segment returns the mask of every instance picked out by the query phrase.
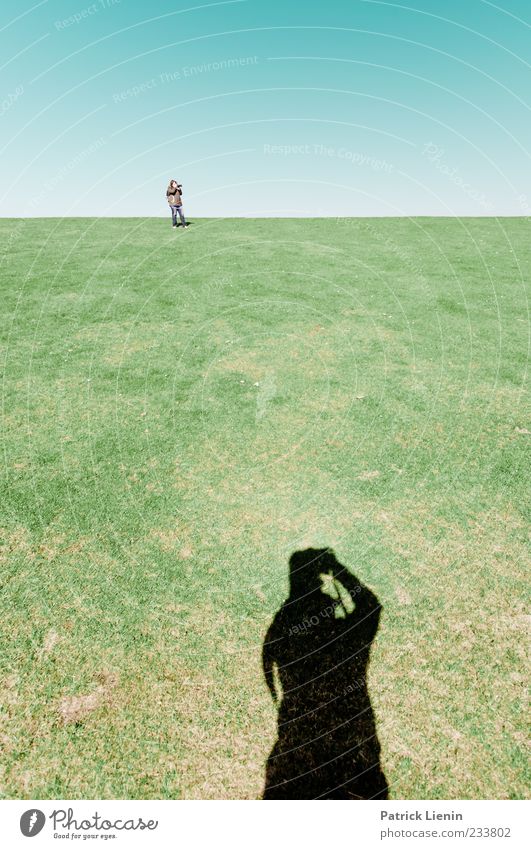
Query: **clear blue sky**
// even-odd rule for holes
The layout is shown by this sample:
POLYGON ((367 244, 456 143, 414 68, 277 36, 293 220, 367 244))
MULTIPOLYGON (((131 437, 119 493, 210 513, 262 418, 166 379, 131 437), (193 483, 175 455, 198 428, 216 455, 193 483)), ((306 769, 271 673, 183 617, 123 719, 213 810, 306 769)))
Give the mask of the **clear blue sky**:
POLYGON ((327 0, 323 2, 284 0, 233 0, 229 2, 101 0, 2 0, 0 15, 1 98, 0 111, 0 215, 5 216, 156 216, 168 214, 164 196, 168 179, 174 176, 184 183, 187 213, 192 216, 361 215, 530 215, 531 203, 530 116, 531 7, 528 0, 400 0, 391 3, 368 0, 327 0))

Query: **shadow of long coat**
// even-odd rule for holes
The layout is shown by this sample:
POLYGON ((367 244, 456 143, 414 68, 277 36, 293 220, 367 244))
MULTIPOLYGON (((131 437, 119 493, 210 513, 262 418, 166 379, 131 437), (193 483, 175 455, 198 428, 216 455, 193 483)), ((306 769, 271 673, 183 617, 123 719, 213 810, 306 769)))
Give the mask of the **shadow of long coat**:
POLYGON ((377 631, 381 607, 376 596, 335 559, 332 551, 309 549, 293 554, 290 560, 290 594, 274 618, 265 639, 263 649, 263 668, 266 682, 278 710, 278 738, 267 761, 264 799, 314 799, 319 798, 358 799, 387 798, 388 787, 380 765, 380 748, 367 687, 366 674, 371 644, 377 631))

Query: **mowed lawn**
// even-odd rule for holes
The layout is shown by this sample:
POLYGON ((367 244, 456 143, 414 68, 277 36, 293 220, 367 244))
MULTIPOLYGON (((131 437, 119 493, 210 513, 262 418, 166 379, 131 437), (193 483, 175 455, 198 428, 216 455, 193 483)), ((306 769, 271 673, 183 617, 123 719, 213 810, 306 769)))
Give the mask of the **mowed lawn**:
POLYGON ((526 795, 525 673, 529 618, 526 614, 530 416, 525 394, 529 336, 528 295, 531 253, 530 219, 196 220, 187 231, 172 229, 167 219, 0 220, 2 411, 0 558, 2 580, 1 751, 0 793, 6 798, 260 798, 266 759, 276 738, 276 713, 261 674, 261 645, 269 624, 287 594, 289 555, 303 547, 327 547, 380 598, 383 610, 367 676, 391 798, 520 798, 526 795))

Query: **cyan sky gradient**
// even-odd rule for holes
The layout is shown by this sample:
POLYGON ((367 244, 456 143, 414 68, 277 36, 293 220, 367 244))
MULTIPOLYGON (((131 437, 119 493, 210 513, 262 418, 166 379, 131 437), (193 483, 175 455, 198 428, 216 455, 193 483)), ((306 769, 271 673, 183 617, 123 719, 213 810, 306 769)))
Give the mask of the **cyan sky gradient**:
POLYGON ((107 0, 3 0, 0 13, 1 74, 0 107, 0 215, 5 216, 166 216, 165 187, 173 175, 184 184, 186 212, 192 216, 529 215, 531 210, 530 111, 531 9, 528 0, 437 0, 290 2, 286 0, 234 0, 230 2, 107 0))

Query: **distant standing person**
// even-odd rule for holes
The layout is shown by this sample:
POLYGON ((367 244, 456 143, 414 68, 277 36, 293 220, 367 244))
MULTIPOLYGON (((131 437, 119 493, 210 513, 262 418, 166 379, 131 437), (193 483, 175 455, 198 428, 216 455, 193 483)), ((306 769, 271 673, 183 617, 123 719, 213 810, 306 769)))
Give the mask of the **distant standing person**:
POLYGON ((169 184, 166 192, 167 200, 171 210, 173 227, 177 228, 177 215, 179 216, 182 227, 184 228, 188 227, 182 208, 182 185, 177 183, 177 181, 172 179, 169 184))

